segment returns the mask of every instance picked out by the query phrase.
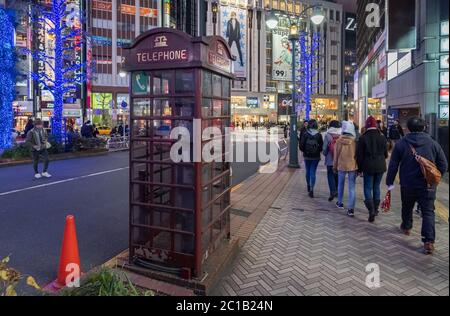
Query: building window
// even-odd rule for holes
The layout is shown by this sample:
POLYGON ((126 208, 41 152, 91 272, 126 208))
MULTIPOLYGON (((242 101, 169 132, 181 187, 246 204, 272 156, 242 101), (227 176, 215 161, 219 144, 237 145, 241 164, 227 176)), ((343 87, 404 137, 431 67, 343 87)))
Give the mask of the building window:
POLYGON ((339 22, 340 20, 340 12, 338 11, 336 11, 336 21, 339 22))
POLYGON ((330 10, 329 13, 329 17, 331 21, 334 21, 334 10, 330 10))

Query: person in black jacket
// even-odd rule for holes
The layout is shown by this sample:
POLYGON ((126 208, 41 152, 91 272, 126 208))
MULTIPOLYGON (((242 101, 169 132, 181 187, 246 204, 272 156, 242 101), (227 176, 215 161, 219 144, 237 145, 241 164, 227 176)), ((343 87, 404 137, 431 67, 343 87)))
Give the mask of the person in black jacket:
POLYGON ((388 153, 387 140, 378 128, 376 119, 372 116, 369 116, 366 121, 365 126, 366 131, 359 139, 357 146, 357 156, 358 172, 363 174, 364 182, 364 189, 365 205, 369 212, 369 222, 374 222, 377 215, 381 199, 381 192, 380 187, 383 175, 386 171, 386 160, 388 157, 388 153))
POLYGON ((419 155, 433 162, 439 171, 443 174, 447 171, 448 163, 445 155, 440 145, 431 138, 431 136, 425 133, 426 123, 422 118, 417 117, 413 117, 408 120, 407 126, 410 133, 397 143, 392 153, 387 175, 386 180, 386 184, 391 191, 394 186, 394 181, 398 171, 400 168, 400 178, 402 209, 402 219, 401 230, 406 235, 410 235, 413 224, 413 207, 417 201, 419 205, 422 213, 422 229, 421 234, 426 254, 431 254, 434 252, 435 234, 435 208, 434 204, 436 197, 436 186, 430 187, 421 171, 420 166, 413 155, 411 147, 415 148, 419 155))
POLYGON ((323 139, 321 135, 318 130, 318 124, 316 120, 309 120, 306 131, 301 136, 299 145, 300 149, 303 153, 305 163, 306 173, 306 179, 309 196, 314 199, 314 188, 316 180, 316 173, 319 162, 321 158, 321 153, 323 146, 323 139))
POLYGON ((404 132, 402 127, 400 124, 399 120, 395 120, 393 125, 390 126, 388 134, 389 139, 392 141, 394 146, 403 136, 404 138, 404 132))

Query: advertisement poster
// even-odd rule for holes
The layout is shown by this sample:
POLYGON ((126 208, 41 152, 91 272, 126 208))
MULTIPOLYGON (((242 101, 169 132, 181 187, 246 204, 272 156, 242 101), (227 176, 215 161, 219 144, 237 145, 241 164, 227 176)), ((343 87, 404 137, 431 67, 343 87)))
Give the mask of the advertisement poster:
POLYGON ((282 116, 291 114, 292 112, 292 95, 290 94, 278 94, 278 116, 282 116))
POLYGON ((272 50, 273 54, 272 75, 272 80, 284 81, 288 81, 292 80, 292 44, 289 40, 289 30, 286 28, 278 27, 272 31, 272 50))
POLYGON ((221 28, 220 33, 223 38, 225 38, 231 49, 232 54, 236 59, 234 63, 234 73, 237 78, 246 78, 247 54, 247 12, 246 10, 229 6, 221 6, 221 28))

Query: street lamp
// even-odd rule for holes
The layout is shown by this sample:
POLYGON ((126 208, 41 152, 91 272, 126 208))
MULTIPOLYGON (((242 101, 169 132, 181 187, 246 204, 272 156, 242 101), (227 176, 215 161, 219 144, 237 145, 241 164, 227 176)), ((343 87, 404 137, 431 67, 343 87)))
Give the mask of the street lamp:
MULTIPOLYGON (((296 55, 297 57, 296 48, 296 43, 299 37, 299 26, 304 16, 309 10, 313 9, 313 13, 310 17, 311 22, 315 25, 320 25, 325 19, 321 3, 309 6, 302 10, 298 16, 297 22, 289 17, 290 26, 289 31, 289 39, 292 44, 292 111, 290 114, 290 139, 289 144, 290 148, 289 150, 290 154, 289 159, 289 168, 300 168, 298 161, 298 145, 297 130, 298 128, 297 123, 296 100, 296 55)), ((277 27, 278 23, 278 18, 272 10, 266 20, 266 24, 269 29, 273 29, 277 27)))

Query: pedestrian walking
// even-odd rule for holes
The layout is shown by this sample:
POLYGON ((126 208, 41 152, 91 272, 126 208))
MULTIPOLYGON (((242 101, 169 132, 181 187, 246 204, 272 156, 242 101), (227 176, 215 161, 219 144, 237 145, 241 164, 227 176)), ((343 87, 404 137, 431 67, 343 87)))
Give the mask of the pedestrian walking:
POLYGON ((404 132, 399 120, 395 120, 393 125, 389 127, 388 136, 389 140, 392 142, 392 146, 395 147, 396 143, 403 137, 404 137, 404 132))
POLYGON ((306 179, 308 192, 310 197, 314 199, 314 188, 316 180, 316 173, 319 162, 321 158, 320 156, 323 146, 323 140, 321 135, 318 130, 318 124, 316 120, 309 120, 307 127, 306 132, 301 136, 299 145, 300 149, 303 153, 306 171, 306 179))
POLYGON ((29 119, 24 129, 24 132, 22 137, 25 138, 28 134, 28 133, 32 128, 33 130, 34 124, 34 123, 32 119, 29 119))
POLYGON ((35 121, 34 127, 28 132, 26 140, 28 144, 30 144, 32 148, 33 166, 35 174, 35 178, 39 179, 43 177, 48 178, 52 176, 48 173, 49 161, 48 150, 50 147, 48 140, 48 135, 46 131, 43 126, 43 123, 41 119, 37 118, 35 121), (44 165, 42 175, 39 171, 39 163, 40 157, 42 157, 44 165))
POLYGON ((336 206, 341 209, 344 209, 343 198, 344 194, 345 182, 346 177, 348 177, 348 190, 349 194, 348 196, 347 215, 350 217, 354 217, 355 200, 355 187, 357 174, 356 149, 356 136, 355 125, 349 121, 342 121, 342 136, 336 141, 333 164, 334 171, 338 173, 338 199, 336 206))
POLYGON ((82 137, 86 138, 90 138, 94 137, 94 130, 90 120, 86 121, 81 128, 81 133, 82 137))
POLYGON ((334 154, 337 141, 341 135, 341 125, 339 121, 334 120, 330 121, 328 129, 324 137, 324 141, 323 148, 322 152, 325 157, 325 164, 327 168, 327 177, 330 194, 328 201, 333 201, 338 195, 338 174, 334 172, 333 167, 334 154))
POLYGON ((376 120, 373 116, 369 116, 365 123, 365 132, 359 139, 357 143, 357 158, 358 172, 363 174, 364 184, 364 189, 365 205, 369 212, 369 222, 373 223, 379 212, 379 208, 381 200, 381 191, 380 187, 383 175, 387 171, 386 160, 388 157, 388 149, 386 137, 380 131, 376 120))
POLYGON ((425 254, 432 254, 435 249, 435 208, 434 204, 436 197, 437 184, 430 185, 425 177, 417 160, 417 154, 433 163, 442 175, 447 171, 448 163, 442 148, 439 144, 432 139, 431 136, 425 133, 426 123, 422 118, 416 117, 411 117, 407 123, 407 127, 410 133, 400 140, 394 148, 390 160, 386 181, 389 190, 394 189, 394 182, 398 171, 400 171, 400 179, 402 210, 402 223, 400 228, 405 235, 410 235, 413 224, 413 209, 416 202, 418 203, 422 214, 422 225, 421 234, 424 245, 425 254))

